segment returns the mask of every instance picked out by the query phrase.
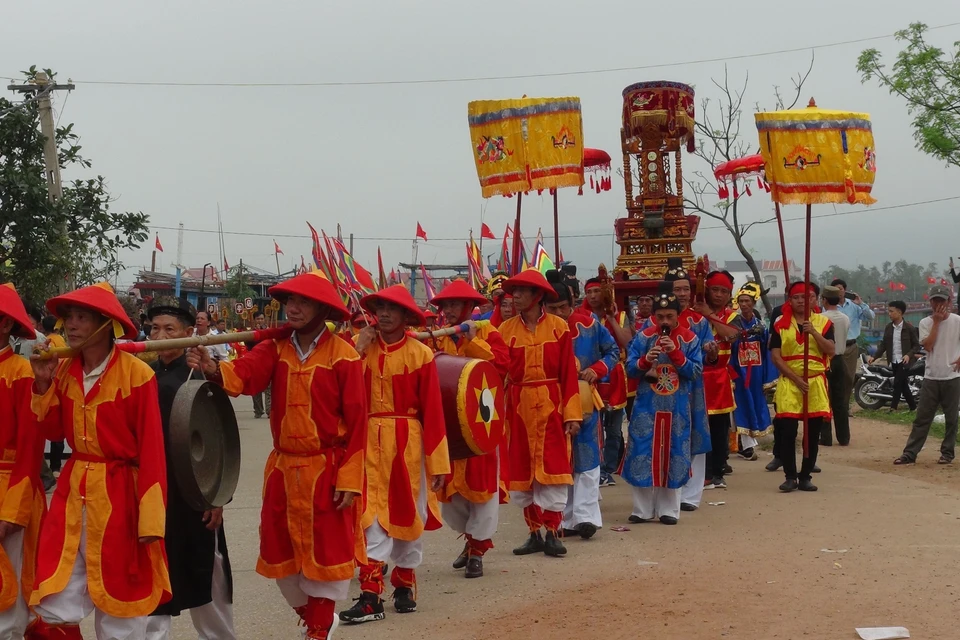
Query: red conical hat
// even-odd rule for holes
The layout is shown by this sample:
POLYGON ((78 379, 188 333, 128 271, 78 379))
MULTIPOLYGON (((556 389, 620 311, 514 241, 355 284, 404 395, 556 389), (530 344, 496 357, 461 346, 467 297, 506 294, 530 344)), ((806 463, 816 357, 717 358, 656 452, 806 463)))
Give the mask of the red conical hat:
POLYGON ((47 310, 52 314, 62 319, 64 315, 62 309, 68 306, 81 306, 98 312, 114 322, 114 336, 118 339, 122 338, 135 341, 139 333, 118 299, 114 290, 107 282, 101 282, 49 299, 46 304, 47 310))
MULTIPOLYGON (((27 339, 36 339, 36 334, 32 327, 32 324, 24 306, 12 283, 6 283, 0 286, 0 316, 6 316, 11 318, 16 324, 12 332, 13 335, 27 339)), ((1 348, 7 345, 0 345, 1 348)))
POLYGON ((430 300, 431 304, 438 307, 443 301, 454 300, 464 300, 470 305, 481 305, 487 302, 486 298, 474 289, 465 281, 459 279, 452 281, 430 300))
POLYGON ((331 308, 330 320, 338 321, 348 320, 351 315, 332 284, 320 271, 311 271, 291 278, 268 289, 268 293, 282 303, 286 302, 287 297, 291 295, 299 295, 331 308))
POLYGON ((406 288, 402 284, 397 284, 385 288, 377 292, 364 296, 360 301, 360 305, 369 312, 375 313, 374 303, 378 301, 383 301, 395 304, 405 309, 416 320, 412 324, 424 325, 426 321, 423 311, 419 308, 414 299, 406 288))
POLYGON ((529 268, 508 279, 503 285, 504 292, 512 296, 515 287, 528 287, 541 290, 544 294, 544 299, 552 301, 557 300, 558 297, 553 287, 537 269, 533 268, 529 268))

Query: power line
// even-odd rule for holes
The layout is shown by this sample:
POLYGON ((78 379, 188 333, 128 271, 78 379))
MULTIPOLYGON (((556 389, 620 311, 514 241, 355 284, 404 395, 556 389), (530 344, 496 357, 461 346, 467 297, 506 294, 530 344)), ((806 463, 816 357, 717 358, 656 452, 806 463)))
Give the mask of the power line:
POLYGON ((0 111, 0 117, 6 116, 6 115, 42 99, 52 92, 56 85, 50 83, 32 96, 19 103, 0 111))
MULTIPOLYGON (((737 55, 625 67, 604 68, 598 69, 524 74, 428 79, 411 79, 397 80, 290 82, 184 82, 101 80, 78 80, 74 82, 92 85, 134 86, 175 87, 237 87, 241 88, 314 87, 339 87, 442 84, 559 77, 670 68, 684 66, 764 57, 843 46, 891 38, 897 34, 885 34, 816 45, 737 55)), ((960 25, 960 21, 928 27, 928 30, 944 29, 960 25)))
MULTIPOLYGON (((813 219, 828 218, 899 209, 957 200, 960 200, 960 195, 936 199, 878 207, 841 211, 813 216, 813 219)), ((282 238, 307 239, 307 234, 259 233, 255 232, 223 231, 223 235, 249 236, 271 238, 282 238)), ((410 243, 412 238, 384 237, 367 237, 354 235, 354 241, 400 242, 410 243)), ((562 239, 602 237, 610 237, 613 231, 605 233, 561 234, 562 239)), ((185 232, 216 234, 221 232, 211 229, 183 228, 185 232)), ((463 242, 466 237, 455 237, 453 238, 435 238, 429 242, 463 242)), ((179 231, 179 227, 151 225, 150 230, 164 230, 179 231)), ((721 225, 700 227, 700 230, 708 230, 727 229, 721 225)), ((798 217, 784 218, 783 222, 801 221, 806 219, 803 215, 798 217)), ((552 235, 544 234, 543 238, 552 238, 552 235)))

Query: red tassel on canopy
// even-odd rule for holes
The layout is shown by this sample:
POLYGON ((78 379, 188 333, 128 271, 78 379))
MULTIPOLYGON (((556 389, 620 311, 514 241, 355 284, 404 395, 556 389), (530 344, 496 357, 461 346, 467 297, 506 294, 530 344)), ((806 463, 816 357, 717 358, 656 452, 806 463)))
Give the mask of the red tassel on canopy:
POLYGON ((750 185, 747 183, 745 183, 744 187, 747 196, 752 196, 751 190, 750 189, 750 185))
POLYGON ((543 189, 542 188, 537 190, 537 196, 542 195, 543 191, 543 189))
POLYGON ((583 185, 580 185, 579 189, 578 190, 578 195, 581 196, 583 195, 583 185))
POLYGON ((601 191, 599 181, 597 181, 595 186, 595 190, 598 195, 601 191))
POLYGON ((594 177, 591 175, 589 180, 590 188, 593 189, 594 187, 594 177))
POLYGON ((770 193, 771 189, 768 183, 764 181, 763 184, 763 186, 766 192, 769 193, 770 193))
POLYGON ((758 189, 763 187, 764 185, 762 180, 759 176, 757 177, 758 189))
POLYGON ((735 199, 739 198, 739 195, 738 188, 735 180, 733 183, 733 198, 735 199))
POLYGON ((729 192, 727 187, 725 183, 720 183, 718 186, 718 197, 722 199, 729 199, 729 192))

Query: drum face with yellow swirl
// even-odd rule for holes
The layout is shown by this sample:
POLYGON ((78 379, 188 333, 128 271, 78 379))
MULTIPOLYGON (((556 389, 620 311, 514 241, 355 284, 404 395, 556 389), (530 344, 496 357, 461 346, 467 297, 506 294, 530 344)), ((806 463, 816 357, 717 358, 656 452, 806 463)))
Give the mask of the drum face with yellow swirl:
POLYGON ((438 353, 435 358, 440 383, 450 456, 452 460, 493 453, 505 439, 505 393, 502 380, 493 364, 485 361, 438 353))

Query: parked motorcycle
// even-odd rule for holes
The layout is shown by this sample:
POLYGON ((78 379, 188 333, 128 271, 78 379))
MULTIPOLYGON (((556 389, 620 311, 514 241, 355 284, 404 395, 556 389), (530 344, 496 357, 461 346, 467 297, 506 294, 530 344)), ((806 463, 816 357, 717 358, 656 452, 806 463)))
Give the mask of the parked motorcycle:
MULTIPOLYGON (((893 392, 894 375, 892 370, 889 366, 876 364, 867 364, 865 357, 862 353, 859 357, 860 366, 854 389, 854 397, 861 408, 869 410, 876 410, 889 405, 892 400, 893 392)), ((925 356, 920 356, 909 364, 907 375, 907 384, 908 392, 912 394, 915 402, 919 399, 919 394, 925 371, 925 356)))

